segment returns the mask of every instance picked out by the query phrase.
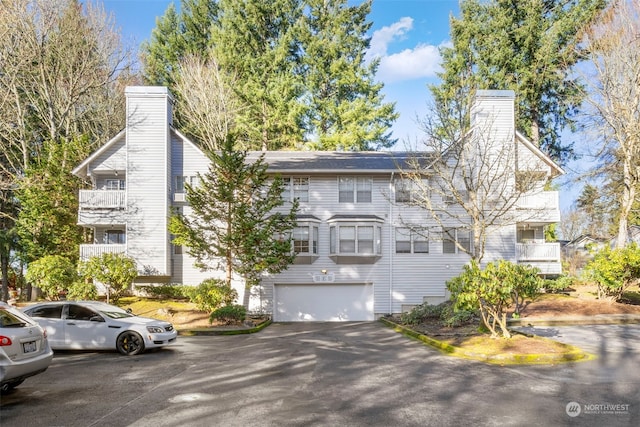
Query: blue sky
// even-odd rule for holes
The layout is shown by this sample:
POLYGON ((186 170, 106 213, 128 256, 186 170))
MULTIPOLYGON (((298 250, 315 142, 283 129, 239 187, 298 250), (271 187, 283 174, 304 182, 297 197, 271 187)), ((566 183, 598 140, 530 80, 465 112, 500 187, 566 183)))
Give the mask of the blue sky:
MULTIPOLYGON (((429 95, 427 84, 436 82, 435 74, 439 69, 440 58, 438 47, 449 40, 449 17, 451 13, 458 14, 458 0, 374 0, 369 18, 372 23, 370 57, 379 57, 381 61, 377 76, 378 80, 384 83, 385 102, 396 102, 396 109, 401 115, 392 128, 394 138, 399 140, 400 149, 404 147, 404 141, 413 141, 421 135, 415 119, 417 115, 422 117, 426 112, 429 95)), ((171 1, 163 0, 102 0, 106 11, 113 14, 116 24, 121 30, 123 38, 137 44, 149 38, 157 17, 162 16, 171 1)), ((180 0, 175 0, 176 7, 180 4, 180 0)), ((360 3, 356 0, 350 0, 350 3, 360 3)))
MULTIPOLYGON (((439 82, 435 74, 440 70, 439 47, 450 42, 449 27, 449 16, 459 16, 459 0, 374 0, 369 18, 372 23, 370 57, 380 57, 380 63, 377 79, 384 83, 385 102, 396 102, 396 109, 401 115, 392 128, 393 137, 398 139, 397 148, 416 148, 416 142, 422 134, 415 118, 426 116, 430 94, 426 85, 439 82)), ((123 39, 136 45, 149 38, 157 17, 162 16, 171 1, 165 0, 102 0, 107 13, 113 13, 116 25, 120 27, 123 39)), ((569 207, 575 198, 578 190, 578 186, 562 185, 561 204, 563 210, 569 207)), ((360 3, 360 0, 349 0, 349 4, 360 3)), ((175 0, 176 7, 180 4, 180 0, 175 0)), ((568 171, 573 168, 569 164, 568 171)))

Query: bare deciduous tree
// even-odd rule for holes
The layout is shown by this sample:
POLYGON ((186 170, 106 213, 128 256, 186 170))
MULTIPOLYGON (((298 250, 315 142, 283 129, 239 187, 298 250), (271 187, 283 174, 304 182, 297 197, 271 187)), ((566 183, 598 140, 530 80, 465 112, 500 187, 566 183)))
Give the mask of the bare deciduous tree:
POLYGON ((6 156, 1 165, 11 177, 28 166, 31 157, 38 156, 42 140, 57 140, 82 135, 88 136, 90 141, 97 142, 107 135, 112 135, 123 126, 124 109, 123 86, 130 81, 131 52, 122 46, 112 18, 107 16, 103 9, 86 2, 82 4, 75 0, 0 0, 0 115, 4 118, 0 123, 0 140, 6 156))
POLYGON ((586 84, 586 99, 589 117, 593 122, 592 130, 596 131, 601 144, 598 155, 602 160, 601 170, 609 182, 617 181, 620 185, 610 186, 617 188, 617 199, 619 206, 617 223, 618 227, 616 246, 620 248, 626 245, 628 230, 628 221, 640 184, 640 0, 619 0, 612 3, 602 14, 597 24, 588 31, 585 38, 593 73, 582 78, 586 84))
POLYGON ((521 145, 528 143, 525 138, 514 130, 512 126, 497 124, 513 107, 513 103, 504 105, 495 110, 489 105, 482 106, 476 103, 474 108, 468 109, 469 113, 461 111, 456 116, 458 120, 452 118, 451 114, 436 107, 432 109, 433 114, 423 120, 422 125, 426 134, 424 156, 417 156, 409 161, 410 166, 401 172, 402 177, 410 182, 415 195, 410 204, 426 210, 430 227, 440 230, 441 238, 479 262, 484 258, 490 234, 497 231, 502 227, 533 220, 547 208, 541 205, 521 209, 527 195, 541 192, 551 176, 550 159, 526 154, 530 150, 520 150, 521 145), (459 237, 460 230, 464 233, 464 238, 459 237))
POLYGON ((233 78, 224 76, 217 63, 214 59, 207 60, 197 56, 190 55, 181 61, 179 67, 179 72, 176 78, 176 89, 180 95, 178 102, 186 132, 200 142, 203 148, 217 151, 235 125, 238 108, 238 102, 231 88, 233 78))

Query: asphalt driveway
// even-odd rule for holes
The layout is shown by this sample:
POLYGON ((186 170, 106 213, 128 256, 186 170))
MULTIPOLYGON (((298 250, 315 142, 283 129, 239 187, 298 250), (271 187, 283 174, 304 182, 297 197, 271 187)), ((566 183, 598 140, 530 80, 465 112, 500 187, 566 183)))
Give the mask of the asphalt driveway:
MULTIPOLYGON (((639 425, 640 355, 636 347, 615 354, 616 364, 609 364, 606 356, 593 361, 553 366, 503 367, 452 358, 399 334, 377 322, 367 323, 314 323, 274 324, 257 334, 237 336, 180 337, 177 344, 162 350, 134 357, 126 357, 113 353, 57 353, 49 371, 28 380, 13 393, 2 397, 0 419, 1 426, 154 426, 456 426, 479 425, 514 426, 565 425, 596 426, 639 425)), ((626 326, 636 334, 638 326, 626 326)))

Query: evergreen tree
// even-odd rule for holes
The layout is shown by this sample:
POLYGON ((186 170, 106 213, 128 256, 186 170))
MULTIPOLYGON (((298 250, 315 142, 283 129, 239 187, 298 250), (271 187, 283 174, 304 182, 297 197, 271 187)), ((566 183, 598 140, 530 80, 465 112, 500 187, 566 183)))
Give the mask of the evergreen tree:
POLYGON ((388 131, 391 124, 398 116, 392 103, 382 104, 381 84, 373 81, 379 60, 366 64, 364 58, 370 42, 367 32, 372 24, 366 20, 371 8, 371 0, 366 1, 358 6, 348 6, 346 0, 307 0, 308 12, 305 18, 302 36, 302 69, 307 105, 306 124, 308 136, 315 141, 315 148, 329 150, 338 148, 357 150, 388 148, 395 143, 388 131))
POLYGON ((225 272, 225 283, 229 286, 234 275, 244 278, 247 288, 258 283, 263 273, 277 273, 287 268, 292 263, 295 256, 291 248, 290 233, 295 225, 297 206, 296 202, 288 209, 282 207, 284 203, 282 198, 283 184, 279 177, 271 180, 266 172, 267 168, 262 155, 255 161, 249 160, 247 152, 235 150, 235 139, 230 134, 224 141, 220 151, 211 151, 207 153, 211 162, 207 173, 199 176, 198 186, 187 186, 187 200, 192 210, 190 214, 171 216, 169 230, 175 237, 174 244, 186 246, 200 268, 216 270, 223 265, 225 272))
POLYGON ((606 0, 493 0, 485 2, 478 0, 464 0, 461 4, 461 18, 451 18, 451 34, 453 46, 442 50, 443 63, 442 84, 430 88, 439 107, 452 113, 461 110, 460 105, 470 105, 474 90, 480 89, 511 89, 516 92, 517 106, 517 128, 560 163, 571 157, 572 148, 561 143, 560 134, 563 129, 574 126, 573 118, 582 99, 577 81, 571 73, 571 68, 582 58, 579 46, 583 30, 594 20, 598 13, 606 4, 606 0))
POLYGON ((299 59, 298 45, 296 34, 302 14, 301 0, 275 0, 267 2, 260 0, 221 0, 219 4, 219 25, 215 26, 212 34, 213 54, 222 70, 230 75, 235 82, 234 90, 243 108, 239 113, 236 126, 240 147, 244 149, 276 150, 284 148, 295 148, 302 140, 302 117, 303 109, 299 99, 302 92, 302 82, 296 70, 299 59))
POLYGON ((156 27, 152 31, 150 40, 141 44, 142 59, 144 64, 143 75, 146 83, 168 87, 174 95, 179 96, 179 94, 175 89, 175 83, 180 61, 188 55, 206 55, 210 48, 211 27, 217 22, 218 5, 216 0, 184 0, 181 5, 181 12, 177 12, 174 4, 170 3, 164 15, 156 19, 156 27))
POLYGON ((60 255, 72 260, 78 260, 79 246, 82 239, 81 229, 77 224, 78 201, 77 194, 81 181, 71 174, 71 168, 76 165, 85 154, 86 139, 75 139, 68 141, 47 141, 43 144, 42 156, 34 160, 32 165, 26 169, 25 175, 19 182, 15 195, 21 210, 16 222, 16 230, 20 240, 22 255, 28 263, 48 255, 60 255))

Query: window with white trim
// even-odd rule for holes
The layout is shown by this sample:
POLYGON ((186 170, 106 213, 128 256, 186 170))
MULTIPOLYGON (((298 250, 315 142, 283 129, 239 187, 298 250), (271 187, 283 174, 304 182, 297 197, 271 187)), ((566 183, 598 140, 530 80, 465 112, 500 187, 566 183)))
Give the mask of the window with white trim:
POLYGON ((309 202, 309 177, 282 177, 283 183, 283 189, 282 196, 283 200, 288 201, 292 201, 296 199, 301 202, 309 202))
POLYGON ((314 225, 306 225, 302 226, 298 225, 292 230, 292 241, 293 249, 296 254, 307 255, 316 255, 318 252, 318 227, 314 225))
POLYGON ((347 177, 343 176, 338 178, 338 183, 339 191, 338 198, 340 203, 370 203, 372 200, 372 193, 373 179, 370 177, 347 177))
POLYGON ((111 191, 124 190, 126 189, 126 181, 123 179, 106 179, 105 187, 106 189, 111 191))
POLYGON ((372 224, 363 224, 341 223, 330 226, 330 250, 331 254, 350 255, 377 255, 381 254, 381 226, 372 224))
POLYGON ((443 228, 442 233, 443 253, 448 254, 465 253, 470 253, 471 247, 471 235, 470 231, 462 228, 457 228, 450 227, 446 228, 443 228), (464 248, 464 252, 460 247, 464 248))
POLYGON ((126 234, 124 230, 106 230, 104 236, 104 244, 126 244, 126 234))
POLYGON ((407 203, 411 202, 413 198, 412 196, 413 184, 410 180, 406 179, 396 179, 394 183, 395 191, 395 201, 398 203, 407 203))
POLYGON ((174 182, 174 193, 186 193, 186 184, 188 184, 192 187, 196 188, 199 182, 198 176, 194 175, 187 176, 185 175, 176 175, 174 182))
POLYGON ((429 244, 427 231, 422 231, 419 233, 407 227, 397 227, 395 233, 396 253, 429 253, 429 244))

